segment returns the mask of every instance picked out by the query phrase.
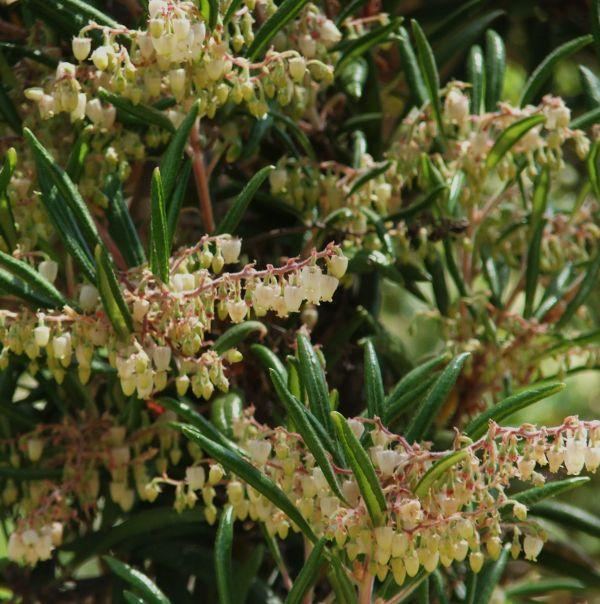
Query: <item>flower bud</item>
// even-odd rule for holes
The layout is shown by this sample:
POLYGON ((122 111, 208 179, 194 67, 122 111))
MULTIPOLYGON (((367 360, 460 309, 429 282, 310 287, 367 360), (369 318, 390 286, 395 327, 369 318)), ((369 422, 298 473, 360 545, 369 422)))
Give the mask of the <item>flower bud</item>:
POLYGON ((27 452, 29 459, 33 462, 37 462, 41 458, 44 446, 44 441, 38 438, 29 438, 27 441, 27 452))
POLYGON ((474 573, 478 574, 483 566, 484 560, 484 555, 479 551, 475 551, 477 552, 472 552, 469 556, 469 564, 471 569, 474 573))
POLYGON ((48 344, 50 336, 50 328, 45 325, 39 325, 33 330, 35 343, 41 348, 45 347, 48 344))
POLYGON ((44 92, 43 88, 39 87, 26 88, 24 92, 25 97, 29 100, 37 103, 41 101, 44 96, 44 92))
POLYGON ((84 284, 81 288, 79 298, 79 303, 81 307, 84 311, 89 312, 95 309, 98 303, 99 295, 98 290, 92 285, 88 284, 84 284))
POLYGON ((220 248, 225 264, 231 264, 237 262, 240 254, 241 248, 241 240, 236 238, 230 239, 225 239, 220 242, 220 248))
POLYGON ((146 315, 150 306, 150 301, 143 299, 138 299, 134 301, 133 310, 133 317, 136 321, 141 322, 146 315))
POLYGON ((306 60, 302 57, 294 57, 288 60, 288 64, 289 72, 294 81, 299 84, 303 82, 306 72, 306 60))
POLYGON ((47 280, 53 284, 56 279, 58 271, 58 264, 51 260, 45 260, 40 263, 38 267, 38 272, 47 280))
POLYGON ((83 37, 74 37, 72 41, 72 48, 73 54, 77 60, 81 62, 86 60, 90 53, 91 49, 91 38, 83 37))
POLYGON ((172 352, 170 347, 166 346, 158 346, 154 348, 152 353, 153 359, 154 364, 157 371, 167 371, 170 365, 172 352))
POLYGON ((101 46, 94 50, 92 54, 91 58, 95 66, 98 70, 103 71, 107 69, 109 61, 109 56, 107 48, 105 46, 101 46))
POLYGON ((211 464, 209 472, 209 479, 208 477, 209 484, 214 485, 221 481, 225 473, 221 465, 219 464, 211 464))
POLYGON ((175 382, 177 394, 180 396, 184 396, 188 390, 190 383, 190 378, 186 375, 181 375, 176 378, 175 382))
POLYGON ((523 542, 523 548, 525 556, 527 560, 535 561, 543 546, 543 540, 538 537, 531 535, 526 535, 523 542))

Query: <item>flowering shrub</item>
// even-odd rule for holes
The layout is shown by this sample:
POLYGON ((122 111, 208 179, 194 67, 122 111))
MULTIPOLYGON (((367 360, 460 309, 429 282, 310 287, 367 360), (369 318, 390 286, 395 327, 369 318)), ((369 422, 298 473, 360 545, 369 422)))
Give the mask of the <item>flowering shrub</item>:
MULTIPOLYGON (((566 389, 562 379, 599 368, 598 279, 600 273, 598 79, 587 66, 579 69, 591 110, 583 112, 550 90, 553 69, 600 42, 586 34, 558 46, 513 91, 503 38, 488 26, 503 12, 486 12, 476 3, 447 7, 441 20, 406 25, 399 2, 274 0, 128 0, 121 3, 64 0, 49 7, 41 0, 0 1, 0 153, 0 489, 6 552, 0 575, 11 601, 242 602, 486 602, 599 589, 600 571, 592 559, 567 541, 571 531, 599 537, 599 520, 590 513, 550 498, 587 484, 600 465, 600 422, 563 409, 565 420, 549 427, 517 422, 536 403, 566 389), (381 297, 393 298, 393 309, 382 309, 381 297)), ((594 32, 600 10, 594 1, 594 32)))

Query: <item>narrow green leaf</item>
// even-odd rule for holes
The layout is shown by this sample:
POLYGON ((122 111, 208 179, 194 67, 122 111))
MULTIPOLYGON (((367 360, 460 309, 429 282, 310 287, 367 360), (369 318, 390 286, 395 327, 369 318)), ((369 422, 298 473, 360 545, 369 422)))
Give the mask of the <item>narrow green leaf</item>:
POLYGON ((569 262, 564 267, 552 280, 546 289, 539 305, 533 315, 536 319, 541 320, 562 299, 571 283, 571 279, 573 272, 573 265, 569 262))
POLYGON ((171 604, 170 601, 162 591, 146 575, 115 558, 111 556, 105 555, 102 558, 109 567, 111 571, 141 593, 144 599, 150 604, 171 604))
POLYGON ((305 444, 314 457, 317 464, 320 468, 331 489, 336 496, 343 501, 345 501, 332 465, 327 455, 325 446, 320 439, 307 417, 303 405, 289 391, 280 376, 275 371, 270 370, 270 377, 279 398, 286 409, 290 418, 303 439, 305 444))
POLYGON ((496 111, 497 105, 501 98, 503 87, 506 68, 506 50, 502 38, 493 30, 486 31, 485 91, 485 107, 488 112, 496 111))
POLYGON ((502 308, 502 286, 500 277, 496 263, 490 245, 482 243, 480 252, 482 263, 482 269, 483 275, 491 291, 491 303, 498 308, 502 308))
POLYGON ((268 477, 242 458, 239 454, 207 438, 192 426, 179 424, 175 424, 172 426, 178 429, 189 439, 196 443, 209 455, 221 464, 226 469, 239 477, 264 496, 289 517, 312 543, 316 543, 317 539, 312 529, 284 492, 268 477))
POLYGON ((63 169, 59 167, 46 149, 29 129, 25 127, 24 134, 33 152, 38 170, 41 166, 46 172, 63 199, 65 200, 89 246, 94 247, 101 242, 94 220, 86 204, 74 183, 63 169))
POLYGON ((413 20, 411 22, 412 30, 415 41, 419 66, 427 91, 429 100, 431 104, 435 119, 437 123, 440 135, 444 137, 441 103, 439 95, 440 84, 438 71, 433 52, 427 40, 423 31, 417 21, 413 20))
POLYGON ((431 276, 431 283, 437 308, 442 316, 447 316, 449 311, 450 305, 449 295, 447 287, 445 275, 446 273, 440 255, 435 249, 432 254, 428 255, 425 260, 425 265, 431 276))
POLYGON ((17 154, 15 149, 11 147, 6 151, 2 167, 0 171, 0 232, 5 241, 7 248, 11 251, 17 246, 17 231, 11 204, 7 190, 9 184, 17 162, 17 154))
POLYGON ((593 35, 586 35, 571 40, 560 46, 550 53, 536 68, 526 83, 520 99, 519 106, 524 106, 535 101, 541 88, 551 76, 557 63, 588 45, 593 41, 593 35))
POLYGON ((61 307, 66 304, 66 300, 62 294, 46 279, 36 270, 28 264, 5 253, 0 250, 0 265, 5 267, 17 277, 21 279, 37 294, 43 298, 47 298, 53 302, 55 307, 61 307))
POLYGON ((420 107, 427 101, 428 97, 427 89, 416 58, 408 33, 404 28, 400 28, 399 31, 398 47, 403 70, 414 102, 420 107))
POLYGON ((229 439, 233 438, 233 429, 235 422, 241 418, 243 413, 243 398, 235 391, 231 390, 226 393, 222 393, 211 399, 210 412, 211 421, 221 433, 225 434, 229 439))
POLYGON ((384 418, 384 397, 385 397, 381 370, 373 342, 371 340, 367 340, 364 346, 364 379, 367 403, 368 416, 372 418, 377 417, 384 418))
POLYGON ((338 556, 331 556, 330 563, 331 567, 328 574, 328 577, 334 591, 336 604, 358 604, 358 600, 354 586, 348 577, 348 573, 344 567, 338 556))
POLYGON ((216 536, 214 553, 216 582, 219 604, 234 604, 233 589, 232 557, 233 529, 235 519, 232 505, 227 505, 221 515, 216 536))
POLYGON ((87 278, 93 283, 96 279, 96 271, 93 261, 92 253, 68 205, 52 182, 47 170, 42 164, 37 166, 37 175, 41 193, 40 198, 56 231, 67 251, 77 263, 87 278))
POLYGON ((342 90, 353 99, 358 100, 362 98, 368 74, 368 62, 362 57, 358 57, 352 61, 348 62, 340 70, 338 77, 342 90))
POLYGON ((421 199, 415 202, 409 206, 398 211, 386 217, 385 221, 409 220, 434 203, 439 194, 443 191, 447 190, 447 187, 444 183, 436 186, 421 199))
POLYGON ((123 27, 121 25, 109 16, 99 10, 92 4, 86 1, 80 0, 61 0, 62 6, 72 14, 80 15, 85 23, 93 21, 99 24, 118 29, 123 27))
POLYGON ((157 109, 143 104, 135 104, 129 100, 116 94, 109 92, 101 87, 97 93, 101 100, 113 105, 126 116, 142 122, 149 125, 155 125, 168 131, 174 133, 175 129, 172 123, 164 113, 157 109))
POLYGON ((598 159, 600 152, 600 140, 594 141, 586 159, 586 165, 590 182, 591 183, 594 194, 599 201, 600 199, 600 178, 598 172, 598 159))
POLYGON ((228 7, 223 19, 223 28, 227 25, 235 13, 240 7, 242 3, 242 0, 231 0, 228 7))
POLYGON ((572 129, 585 129, 595 124, 600 122, 600 106, 587 112, 577 117, 572 120, 569 126, 572 129))
POLYGON ((421 498, 425 497, 436 481, 440 479, 449 469, 467 457, 469 453, 468 450, 460 450, 452 453, 441 459, 432 465, 432 466, 423 476, 415 488, 415 495, 421 498))
POLYGON ((245 321, 245 322, 232 326, 217 339, 213 345, 213 349, 219 354, 223 354, 228 350, 236 346, 243 341, 250 335, 256 333, 262 338, 266 335, 267 330, 264 324, 259 321, 245 321))
POLYGON ((403 412, 418 404, 424 394, 428 391, 439 376, 439 372, 432 372, 431 374, 425 375, 413 386, 407 390, 398 391, 394 399, 391 395, 386 403, 385 425, 392 425, 403 412))
POLYGON ((590 69, 580 64, 578 67, 580 74, 580 78, 585 95, 587 99, 588 108, 592 109, 600 106, 600 80, 590 69))
POLYGON ((361 213, 366 216, 368 221, 374 228, 381 242, 386 256, 391 259, 395 257, 395 249, 391 238, 383 219, 380 214, 369 207, 364 206, 360 208, 361 213))
POLYGON ((184 399, 183 400, 170 397, 161 397, 156 401, 163 407, 175 413, 196 429, 208 439, 217 443, 223 447, 235 451, 238 455, 247 456, 247 453, 220 431, 209 421, 194 409, 190 402, 184 399))
POLYGON ((117 174, 111 174, 105 182, 104 193, 107 200, 106 216, 108 221, 108 231, 129 267, 136 267, 146 263, 146 256, 136 228, 131 217, 124 198, 121 182, 117 174))
POLYGON ((558 523, 564 527, 581 531, 594 537, 600 538, 600 518, 596 515, 580 508, 563 502, 542 502, 530 508, 530 514, 535 516, 544 518, 558 523))
POLYGON ((207 23, 209 32, 213 30, 217 22, 219 11, 218 0, 199 0, 200 11, 202 15, 207 23))
POLYGON ((405 433, 406 440, 411 443, 419 440, 424 437, 434 418, 453 388, 459 376, 464 364, 469 357, 471 353, 462 353, 453 359, 444 370, 423 402, 413 417, 405 433))
POLYGON ((10 127, 17 135, 20 135, 22 131, 22 121, 14 104, 5 89, 3 84, 0 82, 0 116, 10 127))
POLYGON ((501 579, 507 564, 511 545, 509 543, 504 546, 497 561, 491 561, 487 563, 479 574, 476 585, 476 590, 473 602, 480 604, 488 604, 496 587, 501 579))
POLYGON ((276 122, 282 123, 286 130, 291 131, 295 140, 296 140, 304 153, 311 159, 317 162, 317 157, 310 140, 306 134, 300 127, 297 122, 286 115, 278 111, 274 108, 270 108, 269 115, 273 117, 276 122))
POLYGON ((274 170, 274 166, 270 165, 263 168, 255 174, 237 197, 233 204, 217 227, 216 234, 223 234, 225 233, 234 234, 246 211, 251 201, 259 188, 270 172, 274 170))
POLYGON ((0 269, 0 293, 6 295, 6 294, 13 295, 29 303, 36 309, 43 308, 55 308, 59 306, 56 301, 51 298, 46 297, 37 290, 34 289, 20 278, 7 271, 0 269))
POLYGON ((468 81, 471 85, 470 95, 471 101, 471 112, 474 114, 480 114, 484 105, 485 87, 484 55, 480 45, 473 45, 469 53, 467 65, 467 77, 468 81))
POLYGON ((391 34, 395 33, 398 29, 402 20, 401 18, 392 18, 389 23, 372 29, 366 33, 356 38, 349 40, 343 40, 337 47, 341 53, 341 57, 334 68, 337 75, 341 74, 347 66, 358 58, 363 56, 376 46, 389 40, 391 34))
POLYGON ((479 439, 487 431, 488 425, 490 420, 500 423, 509 416, 522 409, 559 392, 565 388, 565 383, 553 383, 531 388, 508 397, 481 413, 468 424, 464 431, 465 435, 475 440, 479 439))
POLYGON ((192 130, 197 120, 199 109, 199 101, 195 101, 189 111, 173 135, 162 157, 160 164, 160 173, 162 180, 165 199, 167 208, 170 209, 172 202, 173 194, 177 184, 185 148, 192 130))
POLYGON ((292 587, 285 601, 285 604, 302 604, 304 596, 311 588, 317 580, 319 572, 325 561, 324 552, 326 541, 324 537, 316 543, 309 556, 295 580, 292 587))
POLYGON ((111 262, 105 248, 97 246, 95 252, 95 256, 97 272, 97 287, 106 313, 117 334, 122 338, 127 338, 133 328, 133 320, 128 307, 124 299, 111 262))
POLYGON ((367 0, 351 0, 344 6, 340 7, 341 9, 335 18, 335 21, 338 26, 342 24, 345 20, 345 19, 354 14, 357 10, 359 8, 365 4, 367 0))
POLYGON ((90 149, 89 141, 90 135, 90 130, 84 128, 79 134, 69 155, 65 169, 66 173, 74 183, 78 183, 84 168, 84 164, 90 149))
POLYGON ((462 27, 436 45, 436 56, 438 64, 441 68, 446 68, 450 61, 461 54, 469 47, 480 39, 484 31, 495 21, 500 17, 506 14, 504 10, 499 9, 486 12, 481 15, 470 20, 462 27))
POLYGON ((510 149, 531 129, 545 121, 544 115, 534 115, 525 118, 514 123, 503 131, 496 141, 494 145, 490 151, 486 160, 486 168, 489 170, 493 169, 510 149))
POLYGON ((297 339, 297 344, 299 363, 300 380, 307 392, 309 407, 315 416, 327 430, 329 434, 333 435, 333 427, 330 416, 329 393, 324 371, 318 358, 310 342, 306 336, 302 334, 298 334, 297 339))
POLYGON ((167 239, 168 239, 168 231, 166 215, 165 200, 161 176, 159 168, 155 168, 152 175, 151 188, 151 231, 149 255, 151 260, 151 268, 154 275, 164 283, 168 283, 169 279, 169 255, 167 239))
POLYGON ((168 227, 168 243, 170 252, 173 247, 173 243, 179 217, 188 186, 190 176, 192 169, 192 163, 190 159, 186 158, 181 169, 180 175, 178 179, 168 205, 168 213, 167 217, 168 227))
POLYGON ((279 6, 276 11, 261 27, 256 34, 254 39, 247 53, 249 60, 254 61, 262 55, 275 35, 280 31, 291 21, 296 18, 308 2, 308 0, 284 0, 279 6))
POLYGON ((348 463, 355 477, 372 522, 376 526, 381 524, 387 509, 386 501, 372 463, 361 444, 348 425, 346 419, 338 412, 332 411, 330 415, 336 431, 337 439, 341 444, 348 463))
POLYGON ((598 277, 600 274, 600 252, 599 250, 589 264, 585 275, 575 295, 570 301, 561 317, 554 327, 558 330, 568 323, 582 304, 584 304, 596 287, 598 282, 598 277))
POLYGON ((260 344, 252 344, 250 347, 250 351, 255 355, 261 364, 267 371, 272 370, 276 372, 286 385, 288 382, 288 374, 287 370, 277 355, 269 348, 260 344))
POLYGON ((133 592, 126 590, 123 591, 123 596, 127 604, 146 604, 146 602, 141 598, 136 595, 133 592))
POLYGON ((542 168, 536 180, 533 196, 532 207, 532 211, 530 221, 530 229, 531 235, 528 248, 525 281, 525 304, 523 316, 527 319, 531 317, 532 313, 539 276, 541 255, 541 245, 543 233, 546 222, 543 216, 547 206, 548 195, 550 187, 550 174, 547 166, 542 168))
POLYGON ((385 173, 390 166, 392 161, 386 161, 380 165, 367 171, 358 178, 353 184, 350 190, 346 196, 348 198, 358 191, 366 184, 370 181, 385 173))
POLYGON ((537 579, 531 582, 526 582, 508 586, 505 590, 506 596, 512 600, 514 598, 528 598, 534 596, 548 596, 550 592, 559 591, 568 591, 568 592, 585 590, 585 584, 576 579, 565 577, 563 578, 537 579))
POLYGON ((580 476, 551 482, 539 487, 534 487, 520 492, 511 496, 511 499, 530 507, 546 499, 551 498, 569 491, 575 488, 582 486, 590 481, 590 478, 586 476, 580 476))

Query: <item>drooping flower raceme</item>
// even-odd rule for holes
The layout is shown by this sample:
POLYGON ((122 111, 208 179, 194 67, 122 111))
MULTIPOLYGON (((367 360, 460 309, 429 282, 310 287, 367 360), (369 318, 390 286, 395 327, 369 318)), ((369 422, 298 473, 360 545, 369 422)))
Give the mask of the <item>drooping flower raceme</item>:
MULTIPOLYGON (((224 371, 224 364, 241 361, 241 354, 234 348, 219 352, 212 348, 209 336, 213 332, 216 319, 238 323, 253 315, 260 317, 271 311, 282 317, 298 312, 305 301, 313 305, 331 299, 347 265, 347 260, 333 243, 320 252, 313 251, 305 260, 291 259, 281 266, 258 270, 249 264, 239 272, 221 273, 225 264, 238 263, 241 246, 240 239, 206 236, 195 246, 183 249, 171 259, 169 282, 163 284, 144 266, 121 275, 121 289, 133 321, 133 333, 126 339, 116 333, 104 311, 96 286, 84 284, 80 287, 78 299, 79 312, 68 305, 58 311, 23 312, 1 311, 0 340, 3 346, 0 359, 5 364, 11 354, 25 354, 30 360, 33 375, 43 362, 61 384, 67 370, 76 360, 78 374, 84 385, 89 380, 95 351, 105 348, 107 361, 117 371, 124 394, 146 399, 163 390, 173 379, 179 395, 184 395, 190 386, 196 396, 210 398, 215 388, 226 391, 229 383, 224 371), (325 272, 320 268, 324 263, 328 266, 325 272)), ((47 274, 49 269, 46 261, 38 268, 47 274)))

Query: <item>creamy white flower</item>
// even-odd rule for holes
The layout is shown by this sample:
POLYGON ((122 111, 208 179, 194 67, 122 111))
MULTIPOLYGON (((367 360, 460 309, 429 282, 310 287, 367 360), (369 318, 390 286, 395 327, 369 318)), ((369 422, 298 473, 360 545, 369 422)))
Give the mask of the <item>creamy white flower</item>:
POLYGON ((530 560, 535 561, 543 546, 543 540, 538 537, 531 535, 526 535, 523 542, 523 548, 526 560, 530 560))
POLYGON ((186 481, 190 489, 195 490, 199 490, 203 488, 206 480, 206 475, 205 470, 203 466, 191 466, 186 468, 186 481))
POLYGON ((38 271, 44 278, 52 283, 55 281, 58 273, 58 265, 55 261, 49 260, 45 260, 40 263, 38 267, 38 271))

